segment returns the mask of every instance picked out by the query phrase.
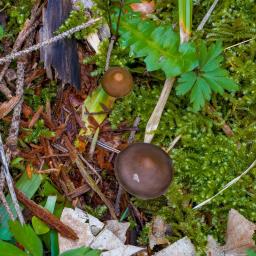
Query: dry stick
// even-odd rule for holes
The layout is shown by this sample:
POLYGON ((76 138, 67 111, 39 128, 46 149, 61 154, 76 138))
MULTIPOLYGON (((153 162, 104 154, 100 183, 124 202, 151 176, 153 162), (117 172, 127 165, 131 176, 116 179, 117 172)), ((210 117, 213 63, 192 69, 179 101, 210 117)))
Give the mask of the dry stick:
POLYGON ((113 207, 111 203, 105 196, 101 191, 97 185, 96 186, 95 182, 86 169, 86 167, 83 163, 81 159, 78 156, 75 160, 75 162, 77 166, 78 167, 81 174, 86 181, 93 190, 93 191, 97 193, 98 195, 108 208, 112 218, 116 220, 118 220, 117 219, 114 208, 113 207))
POLYGON ((15 220, 15 218, 10 208, 6 199, 3 191, 0 191, 0 200, 2 203, 11 220, 15 220))
POLYGON ((212 5, 209 9, 207 13, 206 14, 197 28, 197 32, 198 31, 202 30, 204 26, 208 20, 210 18, 211 14, 215 8, 219 0, 215 0, 212 5))
POLYGON ((175 138, 172 142, 169 147, 166 151, 168 153, 174 148, 177 143, 181 138, 183 136, 179 135, 176 137, 175 138))
POLYGON ((111 39, 108 49, 107 54, 105 67, 105 71, 107 71, 109 68, 110 60, 112 51, 115 43, 117 39, 119 29, 121 18, 122 11, 124 4, 124 0, 121 0, 120 2, 120 6, 118 18, 116 30, 115 35, 113 35, 112 34, 111 39))
POLYGON ((0 64, 7 62, 8 62, 22 56, 34 51, 35 51, 43 47, 48 46, 48 45, 56 42, 70 36, 75 33, 88 27, 92 25, 96 22, 102 18, 96 18, 98 19, 93 19, 86 23, 84 23, 81 25, 75 27, 54 37, 53 37, 42 42, 34 45, 28 48, 18 52, 12 53, 2 58, 0 58, 0 64))
POLYGON ((15 192, 13 186, 12 178, 9 172, 8 165, 10 161, 12 153, 16 150, 18 137, 20 120, 20 116, 22 108, 23 98, 24 76, 24 63, 22 62, 18 62, 17 67, 17 79, 16 96, 20 96, 20 100, 19 102, 15 107, 13 112, 13 116, 11 126, 9 130, 9 135, 6 142, 7 146, 6 162, 7 166, 7 174, 5 168, 2 168, 0 176, 0 192, 3 193, 4 182, 5 180, 6 179, 13 203, 19 219, 22 224, 24 223, 24 219, 16 197, 15 192))
POLYGON ((23 215, 22 215, 16 195, 14 191, 13 181, 10 173, 7 160, 5 154, 2 139, 0 134, 0 155, 1 161, 3 166, 2 171, 4 173, 8 188, 14 205, 18 217, 21 224, 23 224, 25 223, 23 215))
POLYGON ((175 81, 175 78, 170 78, 166 79, 166 80, 160 96, 154 110, 151 115, 149 120, 147 124, 145 133, 144 142, 148 143, 152 143, 151 142, 154 136, 154 132, 157 128, 159 124, 163 111, 169 96, 172 88, 175 81))
POLYGON ((230 187, 231 186, 237 182, 253 168, 256 166, 256 159, 242 174, 232 180, 221 189, 220 191, 210 198, 201 203, 192 209, 198 209, 207 204, 210 202, 220 194, 230 187))
MULTIPOLYGON (((19 34, 14 44, 12 52, 13 53, 18 51, 30 33, 37 27, 40 22, 39 20, 36 20, 40 14, 44 5, 43 3, 39 9, 37 3, 32 11, 31 19, 26 21, 24 26, 22 30, 19 34)), ((10 61, 6 61, 6 63, 2 70, 0 74, 0 91, 8 98, 12 97, 11 96, 11 92, 8 87, 3 84, 2 81, 5 74, 11 62, 10 61)))
POLYGON ((9 131, 9 135, 6 141, 7 146, 10 151, 7 152, 8 154, 9 161, 13 152, 16 151, 18 138, 20 122, 20 117, 22 110, 23 99, 24 87, 24 63, 19 61, 17 64, 17 79, 16 96, 17 96, 21 97, 19 102, 15 107, 13 113, 12 121, 11 126, 9 131))
POLYGON ((74 230, 59 220, 59 219, 46 209, 37 204, 33 201, 27 198, 21 191, 16 188, 15 187, 15 191, 17 195, 19 201, 27 208, 32 212, 32 214, 40 219, 50 226, 52 228, 56 230, 63 236, 70 239, 74 240, 78 239, 78 237, 74 230))

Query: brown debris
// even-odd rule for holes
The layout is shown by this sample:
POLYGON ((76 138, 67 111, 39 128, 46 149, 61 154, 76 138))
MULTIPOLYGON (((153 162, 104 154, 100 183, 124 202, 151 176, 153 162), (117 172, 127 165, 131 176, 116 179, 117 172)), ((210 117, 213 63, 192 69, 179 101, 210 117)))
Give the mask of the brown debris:
POLYGON ((38 120, 44 109, 43 106, 40 106, 37 111, 33 116, 30 122, 29 123, 28 128, 32 128, 38 120))
POLYGON ((76 233, 68 226, 64 224, 55 216, 50 212, 44 208, 39 205, 38 205, 33 201, 27 198, 21 191, 16 188, 15 191, 17 195, 18 200, 26 207, 32 212, 32 214, 40 219, 50 226, 52 228, 56 230, 63 236, 70 239, 74 240, 78 239, 78 237, 76 233))
POLYGON ((17 96, 13 96, 10 100, 0 104, 0 119, 1 119, 10 113, 17 104, 19 102, 20 98, 20 97, 18 94, 17 96))

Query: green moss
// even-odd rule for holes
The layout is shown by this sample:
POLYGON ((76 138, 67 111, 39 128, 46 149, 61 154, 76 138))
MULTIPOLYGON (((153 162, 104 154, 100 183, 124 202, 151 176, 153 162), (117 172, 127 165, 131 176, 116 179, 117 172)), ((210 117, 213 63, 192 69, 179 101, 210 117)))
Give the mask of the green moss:
POLYGON ((4 7, 6 8, 5 10, 9 19, 8 18, 7 26, 6 30, 7 36, 15 38, 18 32, 20 31, 26 20, 30 16, 31 10, 35 2, 35 0, 20 0, 16 1, 12 0, 5 0, 0 2, 0 9, 4 7))
MULTIPOLYGON (((84 23, 88 22, 91 18, 90 15, 85 9, 82 3, 78 2, 76 4, 76 9, 71 11, 69 16, 65 21, 60 27, 56 33, 58 33, 56 34, 62 33, 70 29, 83 24, 84 23)), ((97 22, 92 26, 90 26, 90 27, 83 30, 79 31, 74 34, 74 37, 79 40, 84 40, 88 35, 97 31, 97 29, 101 23, 102 22, 97 22)))
MULTIPOLYGON (((106 58, 109 44, 109 40, 105 38, 100 44, 98 53, 90 57, 87 57, 84 61, 85 64, 94 64, 96 65, 96 69, 91 73, 92 76, 96 76, 104 73, 104 70, 106 62, 106 58)), ((130 57, 128 57, 129 53, 128 49, 120 47, 118 44, 116 44, 111 54, 110 65, 111 66, 125 66, 131 64, 134 60, 130 57)))

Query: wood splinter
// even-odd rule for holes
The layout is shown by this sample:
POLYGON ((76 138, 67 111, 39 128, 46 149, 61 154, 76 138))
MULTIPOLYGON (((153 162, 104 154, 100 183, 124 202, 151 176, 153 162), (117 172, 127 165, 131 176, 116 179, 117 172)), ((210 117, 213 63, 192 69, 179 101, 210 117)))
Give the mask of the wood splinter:
POLYGON ((79 238, 78 237, 74 230, 69 227, 59 220, 59 219, 46 209, 37 204, 33 201, 27 198, 21 191, 16 188, 15 189, 15 190, 18 200, 26 207, 31 211, 33 215, 37 217, 43 221, 52 228, 58 231, 62 236, 73 240, 77 240, 79 238))

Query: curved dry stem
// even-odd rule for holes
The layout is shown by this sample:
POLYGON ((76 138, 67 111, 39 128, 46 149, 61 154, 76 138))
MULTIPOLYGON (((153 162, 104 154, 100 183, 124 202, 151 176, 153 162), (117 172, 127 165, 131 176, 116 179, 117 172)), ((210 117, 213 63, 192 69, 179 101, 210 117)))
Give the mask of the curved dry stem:
POLYGON ((155 108, 151 115, 146 127, 144 141, 146 143, 151 143, 152 140, 154 136, 154 133, 158 127, 163 111, 165 107, 166 103, 171 91, 176 78, 169 78, 167 79, 166 80, 163 89, 157 103, 155 108))

